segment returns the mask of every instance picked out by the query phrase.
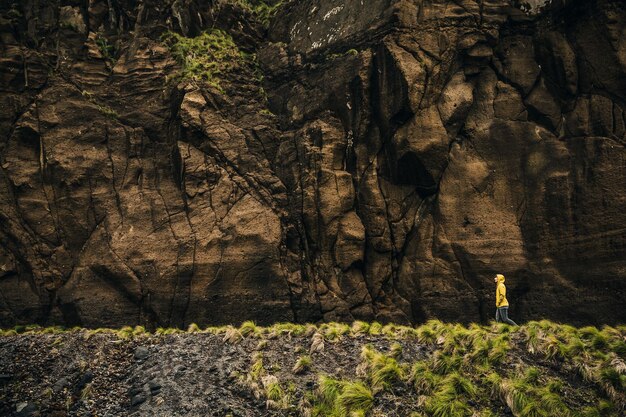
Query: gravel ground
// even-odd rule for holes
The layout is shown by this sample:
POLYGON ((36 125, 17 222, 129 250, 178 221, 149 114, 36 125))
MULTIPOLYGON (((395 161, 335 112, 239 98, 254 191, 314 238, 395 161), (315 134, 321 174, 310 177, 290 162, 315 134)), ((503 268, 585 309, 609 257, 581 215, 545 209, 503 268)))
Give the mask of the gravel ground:
MULTIPOLYGON (((258 338, 246 338, 234 344, 224 342, 221 335, 198 333, 183 333, 164 336, 146 335, 131 339, 120 338, 114 333, 101 333, 90 335, 85 331, 55 334, 27 334, 0 337, 0 416, 195 416, 234 416, 287 415, 297 411, 273 410, 267 409, 265 398, 255 398, 253 389, 241 382, 241 377, 249 372, 255 352, 262 352, 264 367, 281 381, 294 380, 296 396, 303 396, 305 391, 314 389, 319 372, 339 378, 354 379, 362 347, 368 343, 383 351, 390 349, 391 341, 370 336, 342 338, 335 342, 325 342, 325 350, 311 354, 313 364, 310 372, 294 375, 292 369, 301 354, 307 354, 311 344, 311 337, 281 337, 267 340, 260 350, 258 338)), ((411 343, 404 343, 403 355, 408 359, 422 357, 425 349, 411 343)))
MULTIPOLYGON (((316 333, 300 336, 262 334, 244 337, 237 331, 235 341, 226 341, 225 334, 205 333, 177 333, 165 335, 142 333, 131 337, 111 331, 96 333, 85 329, 53 334, 33 333, 0 336, 0 416, 24 417, 49 416, 168 416, 304 416, 302 407, 316 389, 320 374, 346 380, 364 379, 359 370, 362 349, 366 345, 395 358, 405 366, 434 357, 432 353, 441 347, 436 344, 421 345, 413 338, 389 339, 383 336, 354 334, 323 341, 323 348, 315 349, 316 333), (267 401, 263 386, 268 376, 279 383, 290 403, 279 408, 267 401), (311 367, 298 373, 292 369, 302 355, 310 355, 311 367), (263 377, 250 378, 255 365, 262 361, 263 377)), ((562 400, 572 409, 593 405, 602 397, 600 390, 570 371, 566 371, 559 362, 528 354, 520 333, 511 335, 511 349, 497 371, 503 375, 512 374, 519 365, 537 367, 545 377, 563 381, 562 400)), ((409 416, 413 411, 424 412, 419 408, 423 401, 409 384, 402 382, 374 394, 369 417, 409 416)), ((473 409, 491 410, 493 415, 510 416, 512 411, 502 402, 487 395, 467 402, 473 409)))

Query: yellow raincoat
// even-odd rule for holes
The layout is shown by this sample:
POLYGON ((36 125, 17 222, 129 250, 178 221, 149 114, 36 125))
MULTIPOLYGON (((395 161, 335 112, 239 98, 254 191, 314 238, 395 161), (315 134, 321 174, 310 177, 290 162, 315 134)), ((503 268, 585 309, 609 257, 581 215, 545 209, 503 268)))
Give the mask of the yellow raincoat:
POLYGON ((506 288, 504 283, 506 278, 500 274, 496 274, 497 278, 498 282, 497 281, 496 296, 496 307, 508 307, 509 305, 508 301, 506 298, 506 288))

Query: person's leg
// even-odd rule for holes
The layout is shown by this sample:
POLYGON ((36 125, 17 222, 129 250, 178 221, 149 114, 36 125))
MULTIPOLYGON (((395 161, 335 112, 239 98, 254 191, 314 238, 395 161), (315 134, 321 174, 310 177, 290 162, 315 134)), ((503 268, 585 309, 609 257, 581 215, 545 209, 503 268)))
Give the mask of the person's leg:
POLYGON ((504 307, 500 309, 500 313, 502 318, 502 321, 511 325, 517 326, 517 325, 514 321, 509 318, 508 317, 508 307, 504 307))
POLYGON ((498 308, 496 308, 495 320, 499 323, 500 321, 500 309, 498 308))

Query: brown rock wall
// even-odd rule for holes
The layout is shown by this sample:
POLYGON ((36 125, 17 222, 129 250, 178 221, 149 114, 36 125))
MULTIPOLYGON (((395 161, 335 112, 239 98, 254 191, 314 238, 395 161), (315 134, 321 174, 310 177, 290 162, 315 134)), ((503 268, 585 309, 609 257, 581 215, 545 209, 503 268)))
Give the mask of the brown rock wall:
POLYGON ((556 2, 538 15, 526 15, 505 0, 475 1, 376 0, 367 3, 315 0, 286 4, 266 29, 251 12, 231 2, 194 1, 96 1, 6 2, 0 6, 0 177, 0 325, 31 321, 95 326, 139 323, 164 326, 212 323, 373 319, 418 322, 434 316, 446 320, 485 321, 493 316, 493 273, 505 273, 516 320, 547 318, 577 322, 619 322, 625 320, 626 218, 623 208, 626 196, 626 57, 624 48, 626 11, 621 1, 607 0, 556 2), (220 89, 206 82, 177 79, 180 67, 160 37, 166 29, 192 37, 213 26, 227 31, 242 51, 256 54, 257 61, 243 61, 222 76, 220 89))

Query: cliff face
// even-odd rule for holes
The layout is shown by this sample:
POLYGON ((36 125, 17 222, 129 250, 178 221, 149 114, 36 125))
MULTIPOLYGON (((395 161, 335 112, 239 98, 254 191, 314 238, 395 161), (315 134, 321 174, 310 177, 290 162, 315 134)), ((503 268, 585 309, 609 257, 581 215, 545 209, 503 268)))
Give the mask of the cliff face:
POLYGON ((407 322, 435 318, 466 321, 489 320, 493 309, 493 274, 506 275, 513 318, 520 321, 544 317, 573 322, 623 322, 626 318, 626 7, 621 0, 564 1, 531 18, 504 0, 393 0, 299 1, 281 6, 267 29, 262 22, 266 9, 243 2, 200 0, 106 0, 10 1, 0 4, 0 50, 0 327, 26 321, 92 326, 130 324, 184 326, 191 322, 208 323, 375 319, 407 322), (230 41, 243 53, 210 74, 181 77, 200 58, 180 46, 205 32, 230 41))

